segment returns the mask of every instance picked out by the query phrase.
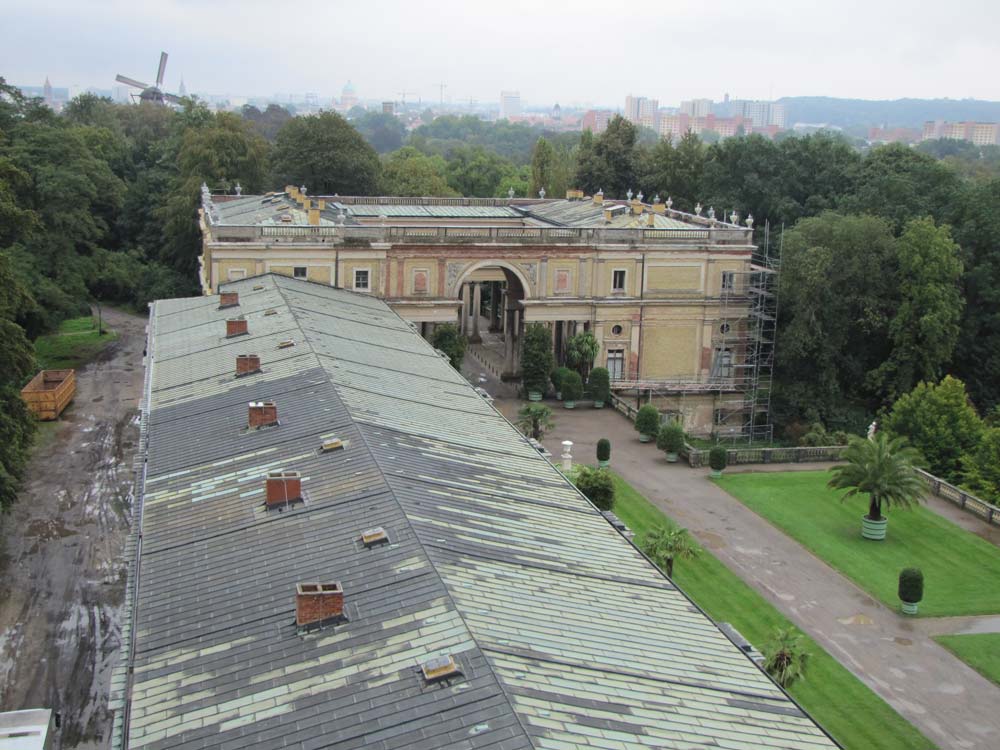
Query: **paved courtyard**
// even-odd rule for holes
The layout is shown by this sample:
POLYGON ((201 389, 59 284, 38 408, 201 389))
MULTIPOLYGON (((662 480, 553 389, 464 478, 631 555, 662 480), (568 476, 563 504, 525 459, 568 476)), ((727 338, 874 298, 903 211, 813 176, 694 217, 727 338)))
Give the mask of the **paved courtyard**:
MULTIPOLYGON (((881 604, 792 539, 707 480, 707 470, 694 470, 682 464, 668 464, 653 445, 639 443, 632 425, 616 411, 586 408, 568 411, 552 401, 557 424, 544 441, 557 463, 561 440, 573 440, 576 461, 593 463, 597 439, 605 436, 613 443, 611 467, 678 523, 690 529, 700 543, 792 620, 941 748, 1000 748, 1000 688, 978 674, 932 640, 931 634, 1000 631, 1000 617, 907 619, 881 604)), ((930 508, 997 543, 997 532, 942 501, 931 499, 930 508)), ((513 421, 521 402, 502 398, 496 406, 513 421)), ((818 469, 823 464, 771 466, 767 470, 818 469)))

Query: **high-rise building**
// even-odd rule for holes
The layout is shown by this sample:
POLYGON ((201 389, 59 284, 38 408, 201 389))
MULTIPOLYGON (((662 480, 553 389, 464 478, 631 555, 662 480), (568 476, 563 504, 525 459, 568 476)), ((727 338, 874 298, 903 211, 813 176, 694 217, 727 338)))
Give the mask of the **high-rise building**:
POLYGON ((969 141, 976 145, 1000 145, 1000 124, 968 121, 964 122, 928 121, 924 125, 922 140, 926 140, 943 138, 969 141))
POLYGON ((635 124, 650 128, 655 130, 658 126, 658 114, 659 104, 658 100, 640 96, 632 96, 631 94, 626 97, 625 104, 625 117, 631 122, 635 124))
POLYGON ((581 123, 581 130, 590 130, 596 135, 604 132, 607 128, 608 124, 614 113, 610 110, 589 110, 583 116, 581 123))
POLYGON ((500 96, 500 119, 507 119, 521 114, 520 95, 518 91, 501 91, 500 96))
POLYGON ((717 114, 733 117, 740 117, 752 122, 755 127, 762 128, 772 125, 783 130, 786 126, 786 116, 785 105, 777 102, 758 100, 743 100, 733 99, 726 103, 717 114))
POLYGON ((710 99, 692 99, 694 100, 682 101, 680 107, 681 113, 693 117, 706 117, 713 113, 713 101, 710 99))

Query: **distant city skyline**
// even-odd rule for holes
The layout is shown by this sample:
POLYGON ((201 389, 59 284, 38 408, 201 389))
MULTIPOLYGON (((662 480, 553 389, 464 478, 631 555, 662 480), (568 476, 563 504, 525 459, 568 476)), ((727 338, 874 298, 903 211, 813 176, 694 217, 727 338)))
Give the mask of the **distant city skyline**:
POLYGON ((118 0, 78 3, 61 0, 42 0, 6 9, 5 18, 10 31, 0 52, 0 75, 19 85, 42 85, 46 76, 58 87, 112 89, 115 73, 152 81, 161 49, 171 54, 164 89, 176 91, 183 76, 189 91, 245 97, 271 97, 277 92, 312 92, 329 101, 350 79, 362 100, 406 100, 438 103, 443 82, 446 103, 497 102, 500 90, 519 91, 522 106, 620 107, 630 91, 675 107, 683 100, 731 97, 760 100, 806 95, 872 99, 925 98, 997 98, 990 76, 969 74, 1000 67, 1000 49, 991 37, 1000 22, 1000 6, 981 0, 963 0, 914 12, 913 4, 892 0, 875 3, 805 4, 764 0, 751 4, 726 0, 708 5, 682 0, 643 8, 642 13, 617 20, 605 4, 591 1, 530 3, 517 0, 490 6, 442 0, 433 12, 404 3, 376 0, 363 4, 314 4, 294 13, 276 13, 271 2, 220 0, 210 4, 173 0, 138 6, 118 0))

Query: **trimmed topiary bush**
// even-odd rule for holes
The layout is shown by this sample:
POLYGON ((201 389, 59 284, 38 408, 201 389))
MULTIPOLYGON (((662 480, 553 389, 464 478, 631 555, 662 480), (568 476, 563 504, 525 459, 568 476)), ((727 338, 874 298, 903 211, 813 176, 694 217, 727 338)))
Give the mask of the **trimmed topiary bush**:
POLYGON ((717 477, 721 475, 722 471, 727 467, 728 459, 728 452, 722 445, 714 445, 709 452, 709 465, 713 475, 717 477))
POLYGON ((583 397, 584 390, 581 376, 576 371, 569 371, 562 377, 561 384, 562 395, 565 408, 574 408, 575 402, 583 397))
POLYGON ((596 456, 600 467, 603 468, 607 467, 610 460, 611 450, 611 444, 609 440, 604 437, 597 442, 596 451, 596 456))
POLYGON ((573 481, 579 490, 599 509, 603 511, 609 511, 613 508, 615 497, 614 485, 610 473, 604 469, 596 469, 585 466, 580 466, 573 481))
POLYGON ((680 423, 676 421, 671 421, 661 427, 657 436, 656 444, 659 449, 665 452, 667 461, 672 463, 677 461, 679 452, 684 448, 685 435, 682 427, 680 423))
POLYGON ((915 604, 920 602, 923 598, 924 578, 921 570, 917 568, 905 568, 899 573, 898 593, 900 600, 907 603, 915 604))
POLYGON ((555 369, 552 374, 551 379, 558 398, 560 399, 564 398, 562 394, 562 385, 568 375, 574 372, 574 371, 567 367, 563 366, 555 369))
POLYGON ((651 404, 647 404, 640 408, 637 414, 635 422, 635 428, 640 434, 640 441, 647 442, 656 438, 660 428, 660 414, 656 407, 651 404))
POLYGON ((597 367, 592 370, 588 379, 588 383, 595 407, 600 408, 606 403, 610 401, 610 381, 608 369, 601 367, 597 367))

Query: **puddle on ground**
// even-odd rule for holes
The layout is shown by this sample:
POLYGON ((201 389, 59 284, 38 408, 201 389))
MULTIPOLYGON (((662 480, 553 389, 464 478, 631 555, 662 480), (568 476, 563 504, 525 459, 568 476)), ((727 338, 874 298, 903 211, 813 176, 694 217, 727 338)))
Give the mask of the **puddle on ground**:
POLYGON ((892 638, 894 642, 900 645, 907 646, 912 646, 913 642, 911 639, 901 637, 896 637, 892 638))

